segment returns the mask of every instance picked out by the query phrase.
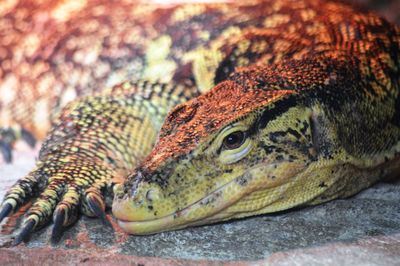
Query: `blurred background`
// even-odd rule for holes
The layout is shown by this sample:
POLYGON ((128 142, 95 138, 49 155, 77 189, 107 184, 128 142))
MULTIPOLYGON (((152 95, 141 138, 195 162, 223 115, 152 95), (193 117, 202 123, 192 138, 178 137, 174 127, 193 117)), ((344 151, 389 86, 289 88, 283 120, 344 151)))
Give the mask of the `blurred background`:
MULTIPOLYGON (((356 4, 363 8, 373 10, 379 13, 390 21, 400 24, 400 0, 339 0, 339 1, 356 4)), ((189 2, 197 3, 200 2, 233 2, 236 0, 228 0, 230 1, 222 0, 152 0, 151 2, 162 4, 189 2)), ((142 1, 144 2, 148 2, 150 1, 142 1)), ((235 1, 241 1, 237 0, 235 1)))
MULTIPOLYGON (((355 4, 363 8, 373 10, 377 12, 386 18, 390 21, 395 23, 400 24, 400 0, 338 0, 338 1, 350 3, 355 4)), ((236 2, 233 0, 227 0, 229 1, 223 0, 153 0, 149 1, 142 1, 145 2, 151 2, 161 4, 169 4, 174 3, 191 2, 195 3, 202 2, 211 2, 209 3, 218 2, 236 2)), ((241 0, 236 0, 237 2, 241 0)))
POLYGON ((346 0, 343 2, 347 2, 354 3, 362 7, 364 7, 369 9, 374 10, 379 13, 385 17, 390 21, 400 24, 400 0, 346 0))

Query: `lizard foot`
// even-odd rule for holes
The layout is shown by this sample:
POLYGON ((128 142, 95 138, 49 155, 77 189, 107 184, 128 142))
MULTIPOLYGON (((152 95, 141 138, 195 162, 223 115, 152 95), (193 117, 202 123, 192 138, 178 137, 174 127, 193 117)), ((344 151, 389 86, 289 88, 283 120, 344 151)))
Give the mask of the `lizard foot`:
POLYGON ((2 155, 3 159, 6 163, 11 163, 12 161, 12 155, 13 145, 17 140, 21 139, 27 143, 30 147, 34 148, 36 144, 36 140, 32 133, 31 133, 27 130, 23 128, 20 128, 0 127, 0 151, 2 155))
POLYGON ((54 225, 53 227, 51 241, 55 242, 59 239, 63 229, 76 221, 80 213, 90 216, 100 217, 106 224, 104 192, 108 192, 107 186, 112 183, 111 179, 123 168, 117 164, 121 161, 113 144, 118 143, 108 135, 117 130, 116 123, 111 117, 120 106, 113 98, 91 97, 72 103, 64 108, 58 119, 54 122, 53 127, 43 144, 40 151, 36 168, 10 188, 6 194, 0 209, 0 221, 19 209, 23 204, 34 199, 32 205, 25 213, 22 224, 22 229, 16 237, 14 243, 16 245, 22 242, 36 228, 43 226, 52 220, 54 225), (93 106, 104 106, 101 110, 95 110, 93 106), (104 102, 111 102, 108 106, 104 102))
POLYGON ((74 223, 77 219, 79 215, 79 210, 83 213, 88 216, 101 218, 104 224, 109 224, 105 214, 105 210, 106 206, 103 195, 107 186, 107 178, 110 173, 105 167, 90 163, 80 163, 80 168, 76 168, 77 162, 73 160, 64 164, 62 168, 54 172, 51 163, 44 163, 26 176, 18 181, 14 186, 10 188, 5 197, 0 212, 0 222, 6 217, 20 208, 29 198, 38 196, 26 213, 23 221, 21 230, 14 240, 13 245, 17 245, 27 238, 34 229, 44 225, 52 219, 53 223, 51 242, 55 244, 59 240, 64 228, 74 223), (41 189, 45 184, 45 189, 41 189))

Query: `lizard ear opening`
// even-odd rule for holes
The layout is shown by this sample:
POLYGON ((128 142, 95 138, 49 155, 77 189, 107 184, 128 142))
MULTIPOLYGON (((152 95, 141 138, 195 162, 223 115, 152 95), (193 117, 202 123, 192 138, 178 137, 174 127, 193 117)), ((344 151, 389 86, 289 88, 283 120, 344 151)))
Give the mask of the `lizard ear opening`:
POLYGON ((323 156, 328 156, 332 153, 333 145, 332 141, 334 137, 333 134, 331 127, 330 129, 330 124, 328 119, 320 107, 313 109, 310 119, 310 127, 313 147, 315 151, 316 156, 322 155, 323 156))

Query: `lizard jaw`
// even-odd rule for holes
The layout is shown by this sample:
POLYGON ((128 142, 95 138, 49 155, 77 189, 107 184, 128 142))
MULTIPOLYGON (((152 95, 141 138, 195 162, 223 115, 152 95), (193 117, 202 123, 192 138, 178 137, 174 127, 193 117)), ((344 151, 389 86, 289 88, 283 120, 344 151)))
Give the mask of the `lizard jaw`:
MULTIPOLYGON (((143 235, 185 228, 186 227, 217 222, 236 217, 249 216, 251 212, 237 210, 234 208, 239 201, 257 191, 267 191, 284 186, 286 181, 299 173, 296 171, 289 171, 278 180, 269 184, 265 184, 266 175, 260 175, 261 172, 268 171, 268 168, 274 168, 276 164, 266 166, 258 167, 249 170, 242 175, 237 177, 196 202, 180 210, 165 216, 159 218, 143 220, 135 220, 130 217, 129 212, 134 212, 132 201, 128 198, 120 199, 114 199, 112 210, 116 218, 119 225, 125 232, 136 235, 143 235)), ((279 198, 275 197, 271 197, 265 204, 267 205, 275 202, 279 198)))

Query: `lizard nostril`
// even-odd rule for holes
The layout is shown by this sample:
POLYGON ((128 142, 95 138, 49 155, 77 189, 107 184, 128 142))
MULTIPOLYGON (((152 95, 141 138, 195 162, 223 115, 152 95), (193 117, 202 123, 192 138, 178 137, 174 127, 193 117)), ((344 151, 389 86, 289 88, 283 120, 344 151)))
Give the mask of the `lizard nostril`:
POLYGON ((146 193, 146 199, 149 201, 155 201, 159 199, 159 194, 157 190, 153 189, 149 189, 146 193))

